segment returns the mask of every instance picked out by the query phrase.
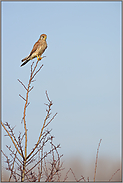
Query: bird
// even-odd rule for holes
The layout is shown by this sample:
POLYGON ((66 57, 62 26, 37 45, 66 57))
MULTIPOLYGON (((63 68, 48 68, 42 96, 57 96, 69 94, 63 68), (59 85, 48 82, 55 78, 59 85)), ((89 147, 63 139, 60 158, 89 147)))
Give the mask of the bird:
POLYGON ((23 66, 31 60, 36 57, 37 57, 37 60, 41 60, 42 59, 41 55, 43 54, 47 47, 47 41, 46 43, 47 35, 45 34, 41 34, 39 39, 34 45, 32 50, 28 56, 21 60, 23 63, 20 65, 23 66))

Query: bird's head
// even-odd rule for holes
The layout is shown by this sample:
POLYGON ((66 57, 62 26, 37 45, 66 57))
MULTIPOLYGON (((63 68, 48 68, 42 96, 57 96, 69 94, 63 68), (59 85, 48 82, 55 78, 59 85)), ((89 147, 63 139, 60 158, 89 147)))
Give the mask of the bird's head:
POLYGON ((42 34, 40 37, 40 39, 45 41, 47 37, 47 35, 46 34, 42 34))

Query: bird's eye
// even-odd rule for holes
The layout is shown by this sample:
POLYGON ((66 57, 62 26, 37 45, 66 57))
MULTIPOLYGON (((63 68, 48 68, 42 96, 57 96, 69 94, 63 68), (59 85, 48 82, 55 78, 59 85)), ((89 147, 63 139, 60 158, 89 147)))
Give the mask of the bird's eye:
POLYGON ((42 36, 42 40, 44 37, 45 36, 42 36))

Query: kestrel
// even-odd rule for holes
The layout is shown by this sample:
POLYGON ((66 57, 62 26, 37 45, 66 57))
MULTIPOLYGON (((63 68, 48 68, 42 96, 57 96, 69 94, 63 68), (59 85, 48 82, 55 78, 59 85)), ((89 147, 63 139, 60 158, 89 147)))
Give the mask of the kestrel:
POLYGON ((36 57, 37 57, 37 60, 41 60, 42 59, 41 56, 47 47, 47 45, 46 41, 47 35, 46 34, 42 34, 39 39, 34 45, 32 50, 29 55, 25 58, 20 61, 24 62, 21 66, 25 65, 26 63, 36 57))

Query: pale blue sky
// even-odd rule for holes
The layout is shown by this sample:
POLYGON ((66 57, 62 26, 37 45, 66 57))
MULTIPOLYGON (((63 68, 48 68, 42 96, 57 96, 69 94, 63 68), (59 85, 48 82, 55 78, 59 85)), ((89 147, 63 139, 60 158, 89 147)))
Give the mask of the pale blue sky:
MULTIPOLYGON (((19 94, 25 96, 25 91, 21 85, 17 80, 18 78, 27 85, 30 71, 31 60, 28 64, 21 68, 21 60, 29 54, 34 44, 42 33, 47 34, 47 39, 48 47, 44 54, 47 57, 42 60, 44 66, 36 78, 35 86, 29 97, 31 104, 28 108, 27 117, 29 153, 38 138, 39 132, 46 114, 45 110, 46 108, 44 104, 46 101, 45 90, 47 90, 50 98, 53 102, 52 113, 59 112, 55 119, 50 125, 48 129, 52 128, 52 133, 55 137, 55 144, 61 143, 61 147, 60 152, 64 154, 64 158, 71 156, 79 156, 83 159, 89 160, 95 157, 99 139, 103 138, 100 149, 100 156, 109 156, 115 159, 120 159, 121 151, 121 2, 2 2, 2 92, 2 122, 9 122, 12 126, 16 125, 15 131, 17 136, 19 130, 22 131, 23 127, 21 123, 24 103, 19 94)), ((3 149, 5 150, 5 145, 10 142, 7 137, 4 137, 3 149)))

